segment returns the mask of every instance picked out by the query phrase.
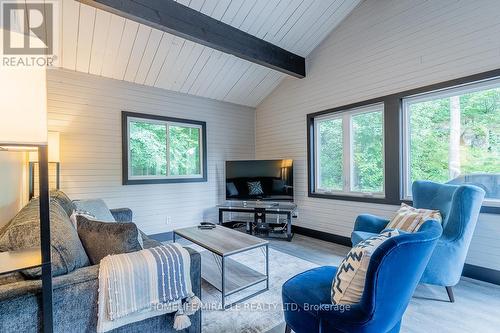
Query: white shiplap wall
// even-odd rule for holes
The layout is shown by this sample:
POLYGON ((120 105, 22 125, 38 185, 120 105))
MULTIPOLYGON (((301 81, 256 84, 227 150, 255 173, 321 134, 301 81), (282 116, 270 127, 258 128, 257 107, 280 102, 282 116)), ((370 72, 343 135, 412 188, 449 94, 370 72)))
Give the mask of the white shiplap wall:
MULTIPOLYGON (((309 198, 307 194, 306 163, 306 114, 413 88, 485 71, 500 67, 500 1, 494 0, 460 1, 454 0, 368 0, 358 6, 307 59, 308 76, 302 80, 286 80, 257 108, 256 123, 256 158, 286 157, 295 159, 296 200, 301 210, 297 225, 349 237, 357 214, 370 213, 388 217, 398 208, 393 206, 309 198)), ((481 214, 467 262, 472 264, 500 270, 500 219, 498 215, 481 214)))
POLYGON ((225 196, 224 176, 224 161, 230 159, 253 159, 255 151, 255 110, 250 108, 121 81, 63 70, 51 70, 48 75, 49 130, 61 132, 61 187, 72 199, 103 198, 111 208, 128 207, 134 211, 135 221, 144 232, 151 234, 166 232, 179 227, 198 224, 204 218, 214 218, 214 206, 225 196), (121 110, 207 121, 208 167, 208 182, 198 183, 141 185, 121 186, 121 110), (172 220, 167 226, 167 216, 172 220))

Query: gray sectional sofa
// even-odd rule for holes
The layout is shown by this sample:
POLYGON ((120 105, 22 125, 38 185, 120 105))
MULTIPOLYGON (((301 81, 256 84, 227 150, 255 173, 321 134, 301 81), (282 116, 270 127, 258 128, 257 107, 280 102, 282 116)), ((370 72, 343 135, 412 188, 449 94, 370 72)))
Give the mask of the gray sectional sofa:
MULTIPOLYGON (((78 253, 83 248, 75 239, 68 213, 71 211, 72 203, 63 192, 51 193, 51 225, 53 269, 54 271, 53 290, 54 332, 95 332, 97 323, 98 277, 99 265, 92 265, 78 253), (68 262, 67 257, 74 258, 75 262, 68 262)), ((36 270, 30 270, 20 273, 0 276, 0 332, 41 332, 41 282, 38 277, 40 272, 36 270)), ((14 245, 8 242, 17 237, 15 227, 31 225, 30 230, 36 228, 36 222, 38 218, 38 200, 31 200, 16 216, 9 224, 0 231, 0 251, 5 251, 14 245)), ((166 314, 130 324, 117 329, 112 332, 174 332, 173 325, 173 314, 166 314)), ((201 299, 201 259, 199 253, 187 247, 191 257, 191 277, 193 292, 201 299)), ((132 222, 132 211, 128 209, 110 210, 117 222, 132 222)), ((201 310, 194 315, 190 317, 192 323, 191 327, 181 332, 201 332, 201 310)), ((142 233, 144 248, 154 247, 161 244, 142 233)), ((26 242, 39 242, 39 239, 34 238, 26 242)), ((39 229, 34 229, 33 235, 37 234, 39 229)))

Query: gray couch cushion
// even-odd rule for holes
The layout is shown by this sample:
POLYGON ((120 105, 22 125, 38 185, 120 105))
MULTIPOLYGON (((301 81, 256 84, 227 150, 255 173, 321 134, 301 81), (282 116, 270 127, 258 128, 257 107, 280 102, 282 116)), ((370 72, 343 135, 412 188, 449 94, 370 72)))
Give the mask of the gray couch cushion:
POLYGON ((138 235, 139 231, 134 223, 111 223, 92 220, 80 215, 77 218, 77 231, 83 245, 92 264, 99 264, 102 258, 108 255, 126 253, 143 250, 138 240, 138 235))
MULTIPOLYGON (((54 332, 88 333, 96 332, 98 299, 98 264, 78 269, 66 275, 58 276, 53 279, 54 319, 54 332)), ((41 280, 27 280, 0 286, 0 332, 41 332, 42 317, 41 310, 41 280)), ((174 314, 167 314, 126 325, 110 332, 111 333, 132 333, 137 332, 160 333, 201 333, 201 310, 190 317, 192 324, 190 328, 180 331, 174 331, 173 326, 174 314)), ((191 279, 193 292, 199 297, 201 296, 201 261, 200 254, 188 247, 187 249, 191 256, 191 279)))
POLYGON ((50 198, 58 202, 60 205, 64 210, 69 217, 72 213, 75 208, 75 206, 71 200, 63 191, 57 190, 52 190, 54 191, 50 191, 50 198))
MULTIPOLYGON (((51 198, 50 202, 52 266, 53 274, 55 276, 66 274, 78 268, 89 265, 89 260, 75 230, 69 221, 69 217, 59 203, 55 200, 51 198)), ((12 220, 8 227, 0 238, 0 251, 9 251, 40 246, 40 234, 39 201, 37 197, 28 203, 12 220)), ((26 276, 34 278, 41 276, 41 268, 35 268, 23 271, 26 276)))
POLYGON ((72 201, 77 210, 88 212, 94 216, 95 216, 96 220, 106 222, 114 222, 116 221, 105 202, 101 199, 89 199, 85 200, 78 200, 72 201))

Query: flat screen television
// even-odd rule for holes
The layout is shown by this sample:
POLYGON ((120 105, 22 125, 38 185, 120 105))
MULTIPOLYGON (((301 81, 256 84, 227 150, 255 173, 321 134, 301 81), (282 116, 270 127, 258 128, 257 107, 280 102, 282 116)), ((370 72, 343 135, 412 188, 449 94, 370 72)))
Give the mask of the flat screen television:
POLYGON ((249 201, 253 200, 272 201, 286 201, 293 202, 294 198, 293 179, 293 160, 248 160, 246 161, 226 161, 226 166, 225 170, 226 178, 226 200, 238 200, 249 201))

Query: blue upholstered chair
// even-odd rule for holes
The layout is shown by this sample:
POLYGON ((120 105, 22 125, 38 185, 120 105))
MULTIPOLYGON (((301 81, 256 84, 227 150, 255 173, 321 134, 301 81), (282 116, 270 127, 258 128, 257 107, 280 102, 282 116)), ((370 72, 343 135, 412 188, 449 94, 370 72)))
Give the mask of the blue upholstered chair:
POLYGON ((435 221, 427 221, 421 228, 419 232, 403 234, 389 239, 383 243, 374 251, 368 267, 363 295, 360 302, 347 307, 333 306, 331 300, 331 287, 337 268, 330 266, 319 267, 300 274, 290 279, 283 285, 282 292, 285 319, 287 326, 286 332, 311 333, 357 332, 372 333, 399 332, 402 316, 426 267, 433 250, 442 232, 440 224, 435 221))
MULTIPOLYGON (((459 282, 468 250, 478 217, 485 192, 478 187, 470 185, 457 185, 441 184, 428 181, 414 181, 412 189, 413 207, 420 208, 439 210, 443 218, 443 233, 422 277, 421 282, 446 287, 450 302, 454 302, 452 287, 459 282)), ((354 245, 376 233, 380 233, 385 227, 389 221, 372 215, 359 215, 356 221, 351 240, 354 245)))

